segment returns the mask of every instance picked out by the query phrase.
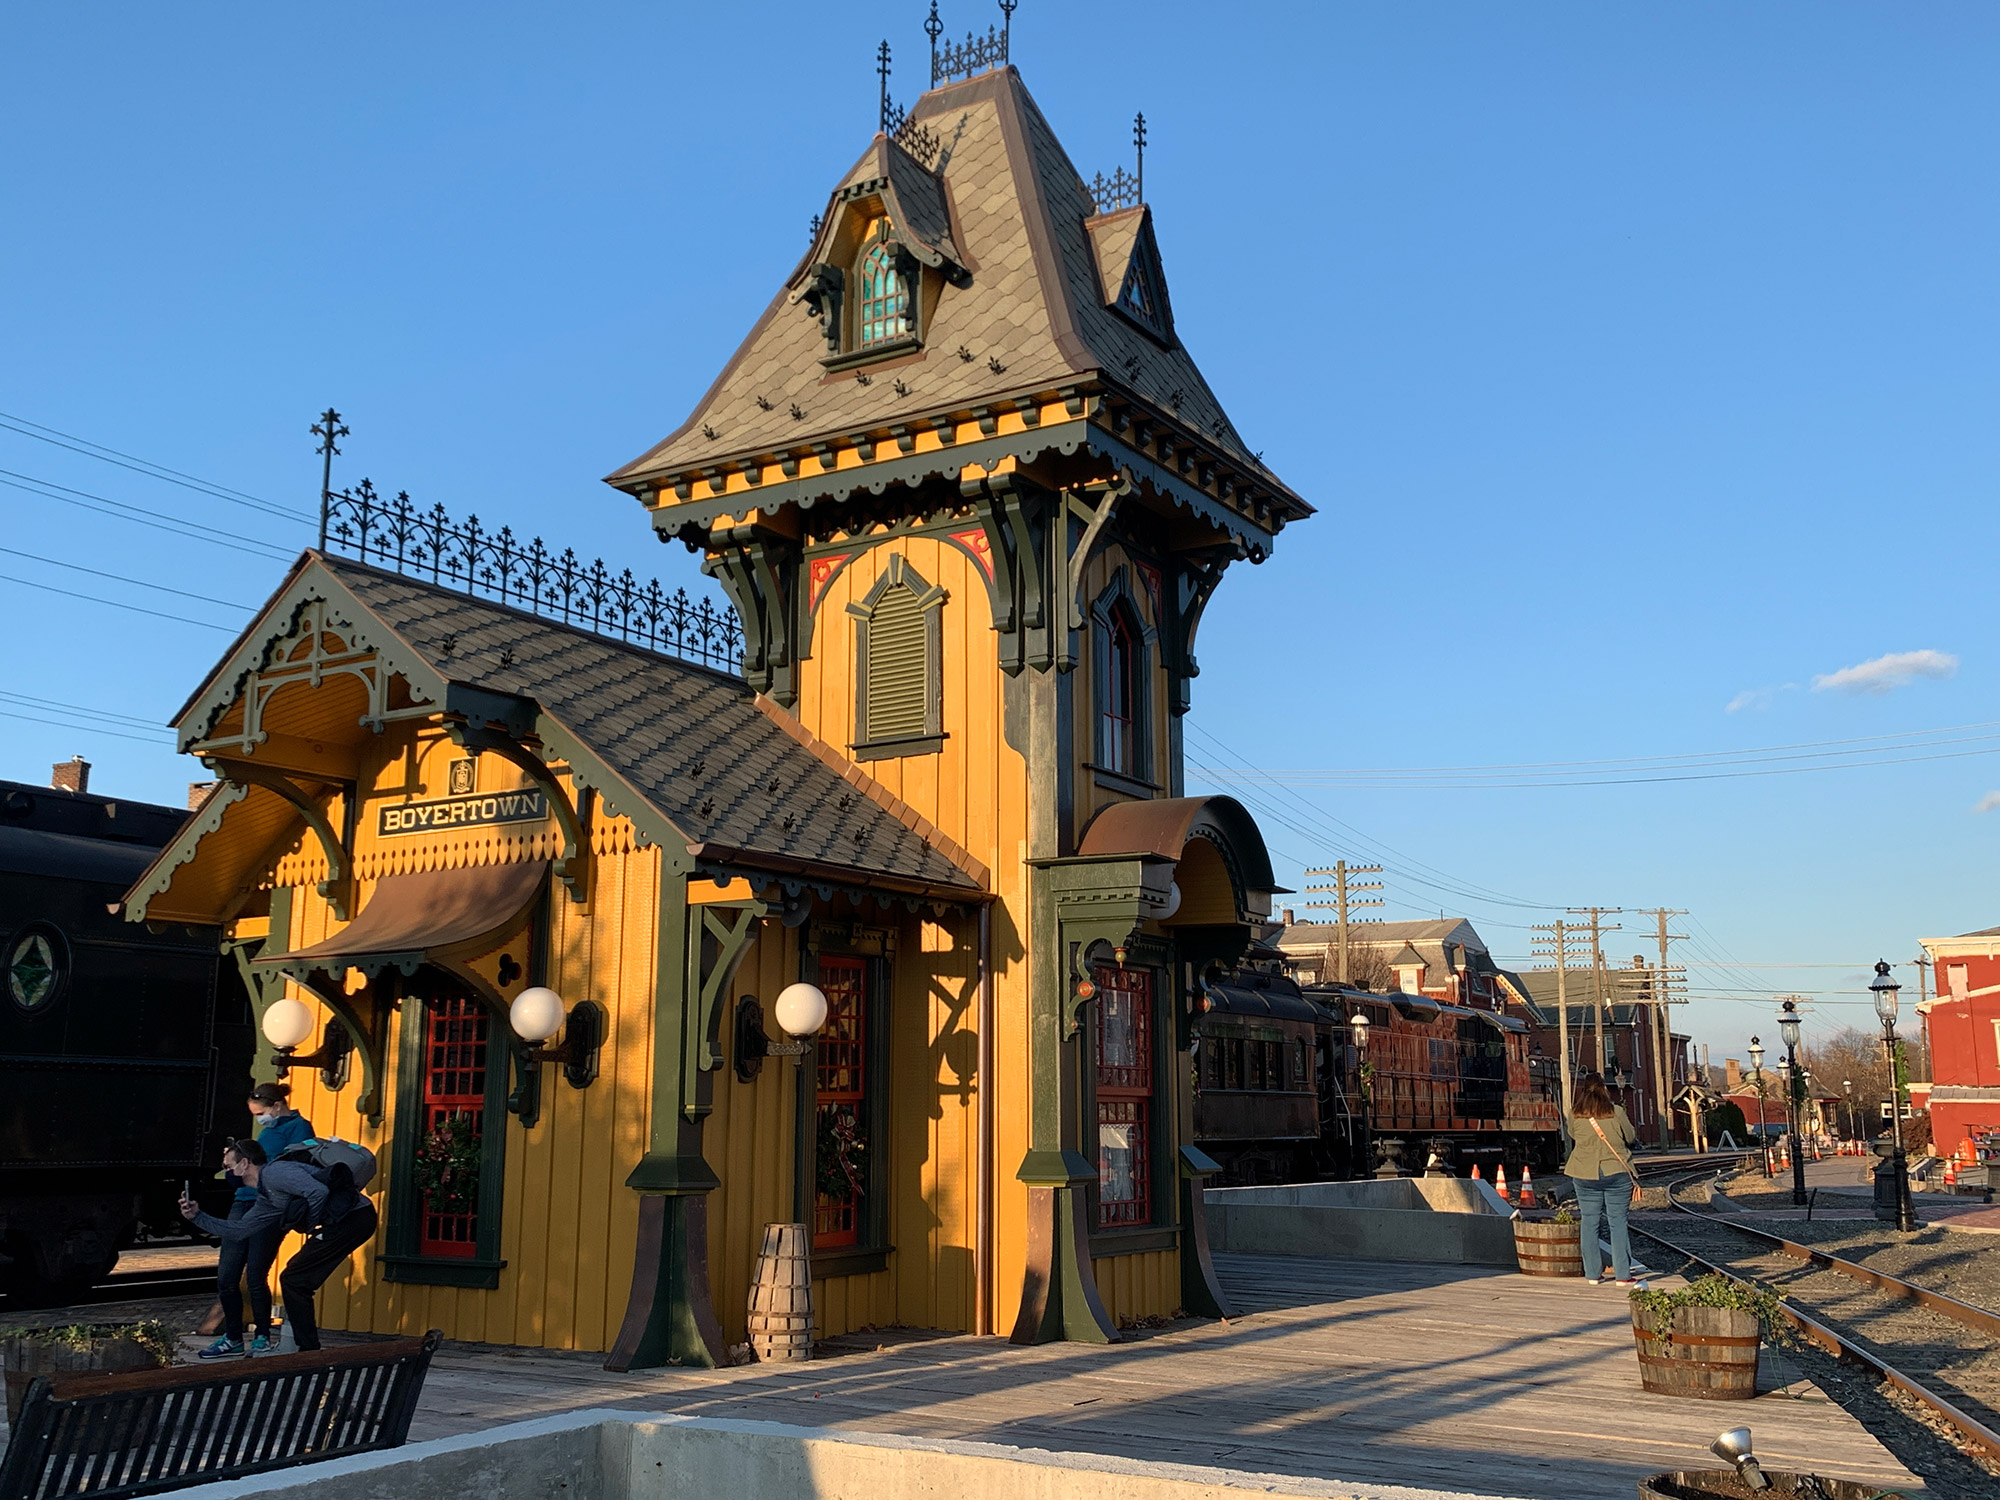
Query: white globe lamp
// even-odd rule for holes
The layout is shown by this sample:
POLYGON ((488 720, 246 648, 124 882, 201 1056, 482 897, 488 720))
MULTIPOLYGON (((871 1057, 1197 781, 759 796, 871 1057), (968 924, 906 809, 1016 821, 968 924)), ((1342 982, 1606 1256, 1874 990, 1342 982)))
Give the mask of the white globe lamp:
POLYGON ((1163 907, 1155 915, 1156 920, 1164 921, 1172 918, 1180 908, 1182 900, 1182 894, 1177 882, 1171 883, 1163 907))
POLYGON ((263 1034, 272 1045, 282 1051, 295 1049, 310 1037, 314 1028, 314 1020, 311 1010, 296 998, 285 996, 272 1003, 266 1011, 262 1021, 263 1034))
POLYGON ((774 1004, 774 1018, 787 1034, 794 1037, 809 1037, 817 1034, 825 1025, 828 1014, 828 1003, 825 995, 817 986, 801 982, 787 986, 778 996, 774 1004))
POLYGON ((539 1044, 553 1037, 564 1025, 566 1008, 560 996, 551 989, 541 985, 523 990, 512 1002, 509 1009, 509 1023, 514 1032, 524 1041, 539 1044))

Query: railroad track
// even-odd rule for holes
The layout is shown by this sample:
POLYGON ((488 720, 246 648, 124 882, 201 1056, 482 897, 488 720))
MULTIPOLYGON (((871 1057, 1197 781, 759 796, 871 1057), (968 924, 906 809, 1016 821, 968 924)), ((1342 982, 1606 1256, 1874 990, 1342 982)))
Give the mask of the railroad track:
POLYGON ((2000 1315, 1827 1253, 1721 1217, 1683 1201, 1678 1190, 1711 1176, 1711 1168, 1669 1180, 1667 1194, 1679 1216, 1670 1232, 1633 1223, 1631 1231, 1739 1282, 1762 1284, 1784 1298, 1784 1313, 1801 1335, 1839 1359, 1857 1363, 1922 1403, 1958 1435, 1962 1446, 2000 1462, 2000 1315))

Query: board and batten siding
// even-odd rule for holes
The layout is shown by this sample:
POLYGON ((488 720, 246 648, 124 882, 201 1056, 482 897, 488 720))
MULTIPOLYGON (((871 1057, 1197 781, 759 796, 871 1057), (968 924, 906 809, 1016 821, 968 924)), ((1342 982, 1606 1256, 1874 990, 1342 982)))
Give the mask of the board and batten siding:
MULTIPOLYGON (((658 849, 636 847, 627 821, 602 817, 594 828, 591 902, 582 909, 557 886, 550 901, 549 983, 568 1002, 595 1000, 608 1018, 598 1077, 587 1089, 573 1089, 554 1065, 543 1067, 540 1119, 528 1130, 509 1112, 486 1126, 505 1131, 499 1283, 493 1290, 433 1286, 384 1280, 377 1256, 384 1252, 397 1099, 402 1013, 396 1013, 385 1047, 384 1110, 379 1128, 358 1115, 359 1072, 338 1091, 325 1089, 316 1069, 292 1070, 293 1102, 321 1134, 357 1140, 375 1150, 382 1165, 371 1190, 385 1227, 320 1293, 320 1320, 327 1329, 411 1335, 436 1326, 453 1339, 590 1351, 608 1350, 624 1314, 637 1242, 639 1198, 624 1182, 646 1149, 650 1102, 655 948, 660 894, 658 849)), ((412 780, 443 786, 443 760, 462 754, 442 739, 419 733, 405 746, 386 745, 360 826, 356 865, 422 865, 415 852, 380 850, 372 825, 373 801, 412 780)), ((502 827, 487 846, 465 834, 432 853, 455 865, 545 856, 539 841, 502 827)), ((294 890, 291 947, 317 942, 337 929, 329 907, 309 885, 294 890)), ((481 790, 515 775, 495 757, 481 757, 481 790)), ((304 1242, 287 1235, 279 1266, 304 1242)), ((324 1009, 304 996, 324 1029, 324 1009)), ((364 904, 373 881, 361 882, 364 904)))

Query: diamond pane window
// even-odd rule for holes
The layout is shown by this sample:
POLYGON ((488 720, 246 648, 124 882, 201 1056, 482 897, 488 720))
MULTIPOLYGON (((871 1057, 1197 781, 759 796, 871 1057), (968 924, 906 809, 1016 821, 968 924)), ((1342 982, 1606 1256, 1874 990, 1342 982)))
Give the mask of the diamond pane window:
POLYGON ((857 312, 858 343, 863 348, 902 339, 911 333, 909 287, 897 266, 897 252, 887 243, 877 243, 863 257, 858 276, 860 293, 857 312))
POLYGON ((828 1017, 816 1044, 817 1165, 818 1174, 813 1245, 822 1249, 857 1245, 861 1237, 867 1139, 867 1054, 868 1012, 867 969, 859 958, 821 957, 818 983, 828 1001, 828 1017))

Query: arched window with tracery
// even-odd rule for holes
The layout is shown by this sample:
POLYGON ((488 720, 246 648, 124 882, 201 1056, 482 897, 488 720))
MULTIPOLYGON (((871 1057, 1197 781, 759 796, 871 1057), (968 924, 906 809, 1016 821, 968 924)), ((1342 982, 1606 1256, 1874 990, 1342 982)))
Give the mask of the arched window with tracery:
POLYGON ((856 306, 857 345, 862 348, 893 342, 910 336, 913 332, 910 287, 897 246, 879 241, 864 251, 857 274, 859 294, 856 306))

